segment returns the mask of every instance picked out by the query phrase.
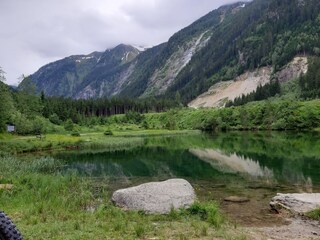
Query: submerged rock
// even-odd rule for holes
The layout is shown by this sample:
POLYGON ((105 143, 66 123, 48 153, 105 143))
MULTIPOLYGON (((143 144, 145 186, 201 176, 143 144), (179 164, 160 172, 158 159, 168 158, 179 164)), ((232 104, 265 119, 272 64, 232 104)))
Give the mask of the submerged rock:
POLYGON ((227 202, 240 203, 249 202, 250 200, 248 198, 244 197, 235 196, 231 196, 226 198, 223 200, 227 202))
POLYGON ((147 213, 152 213, 167 214, 173 209, 185 208, 189 207, 195 202, 196 196, 193 188, 189 182, 183 179, 172 179, 167 181, 159 182, 154 182, 143 184, 138 186, 125 189, 118 190, 113 193, 112 200, 116 206, 129 210, 141 210, 147 213))
POLYGON ((270 204, 271 208, 277 211, 280 211, 281 209, 285 209, 294 213, 303 214, 310 211, 320 208, 320 193, 313 193, 291 194, 283 194, 279 193, 271 200, 270 204))

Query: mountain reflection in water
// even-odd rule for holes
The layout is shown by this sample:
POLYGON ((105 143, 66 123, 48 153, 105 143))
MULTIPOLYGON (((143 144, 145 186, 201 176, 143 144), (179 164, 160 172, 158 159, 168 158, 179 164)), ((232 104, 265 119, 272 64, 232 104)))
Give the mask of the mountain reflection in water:
POLYGON ((62 152, 55 155, 58 159, 63 159, 66 163, 65 171, 76 171, 81 175, 92 177, 108 177, 120 179, 130 179, 139 178, 145 181, 163 180, 176 177, 186 178, 193 182, 205 180, 210 183, 218 183, 229 184, 233 182, 246 182, 247 187, 253 182, 267 183, 275 185, 297 186, 297 191, 311 192, 320 186, 320 133, 272 132, 228 132, 211 135, 204 134, 181 136, 145 137, 140 146, 131 149, 115 151, 102 151, 62 152))
POLYGON ((249 158, 245 158, 237 155, 236 153, 230 154, 224 154, 221 150, 209 149, 190 149, 189 151, 200 159, 210 164, 214 168, 220 171, 226 172, 237 173, 244 173, 254 177, 273 178, 273 171, 268 168, 269 167, 264 167, 260 166, 259 162, 253 160, 249 158))

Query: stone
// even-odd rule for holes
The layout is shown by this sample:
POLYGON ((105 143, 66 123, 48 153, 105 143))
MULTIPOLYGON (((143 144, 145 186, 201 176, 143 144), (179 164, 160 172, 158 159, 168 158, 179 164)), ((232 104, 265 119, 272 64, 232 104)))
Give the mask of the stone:
POLYGON ((0 191, 1 189, 4 190, 12 190, 13 188, 13 184, 0 184, 0 191))
POLYGON ((235 196, 231 196, 226 198, 223 200, 227 202, 240 203, 249 202, 250 200, 248 198, 244 197, 235 196))
POLYGON ((282 208, 283 209, 287 210, 293 213, 302 214, 304 214, 315 209, 320 208, 320 193, 306 193, 296 194, 298 193, 292 194, 283 194, 279 193, 271 200, 270 204, 271 208, 279 212, 282 208))
POLYGON ((112 198, 112 202, 117 206, 123 208, 127 210, 140 210, 150 214, 167 214, 173 209, 188 208, 195 202, 196 196, 193 188, 189 182, 183 179, 171 179, 166 181, 160 182, 152 182, 129 188, 118 190, 113 193, 112 198))

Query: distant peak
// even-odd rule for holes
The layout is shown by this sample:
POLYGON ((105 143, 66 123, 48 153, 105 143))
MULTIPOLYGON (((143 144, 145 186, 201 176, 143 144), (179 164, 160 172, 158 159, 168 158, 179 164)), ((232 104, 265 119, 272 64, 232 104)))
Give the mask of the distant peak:
POLYGON ((151 48, 154 46, 144 46, 138 45, 134 45, 132 46, 141 52, 146 51, 146 50, 151 48))

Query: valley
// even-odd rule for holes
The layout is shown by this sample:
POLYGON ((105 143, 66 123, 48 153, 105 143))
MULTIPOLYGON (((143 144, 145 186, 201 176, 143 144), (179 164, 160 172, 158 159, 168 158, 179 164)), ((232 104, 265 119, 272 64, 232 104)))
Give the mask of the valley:
MULTIPOLYGON (((165 41, 146 48, 131 41, 131 36, 127 36, 128 43, 118 43, 104 50, 87 54, 67 56, 43 66, 30 75, 24 75, 17 87, 8 86, 4 69, 0 69, 0 207, 11 217, 26 239, 232 239, 238 240, 273 239, 318 239, 320 235, 320 207, 301 215, 288 211, 269 208, 270 200, 278 193, 316 193, 320 191, 320 51, 320 2, 316 0, 252 0, 224 5, 212 11, 173 34, 165 41), (114 191, 149 182, 161 181, 182 178, 189 181, 198 199, 186 208, 173 209, 165 215, 149 214, 145 210, 132 211, 116 207, 111 198, 114 191)), ((125 16, 127 23, 140 21, 128 12, 125 16)), ((148 25, 151 35, 159 30, 148 25)), ((50 52, 59 51, 50 47, 50 52)))

